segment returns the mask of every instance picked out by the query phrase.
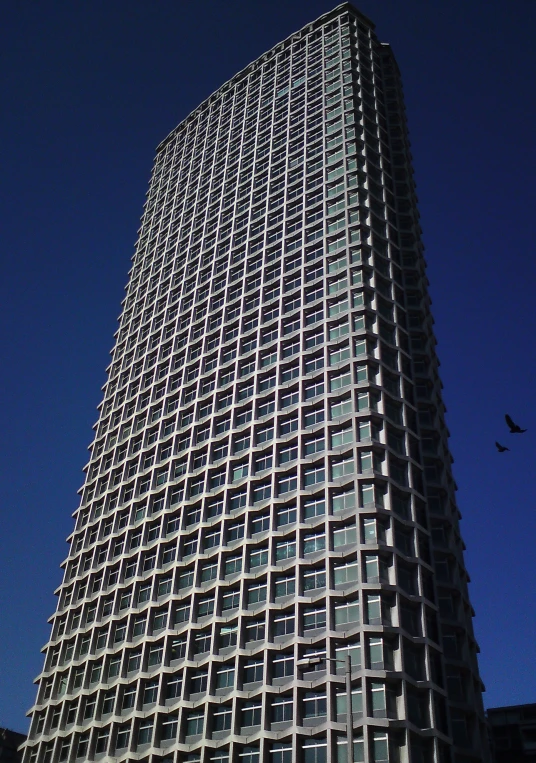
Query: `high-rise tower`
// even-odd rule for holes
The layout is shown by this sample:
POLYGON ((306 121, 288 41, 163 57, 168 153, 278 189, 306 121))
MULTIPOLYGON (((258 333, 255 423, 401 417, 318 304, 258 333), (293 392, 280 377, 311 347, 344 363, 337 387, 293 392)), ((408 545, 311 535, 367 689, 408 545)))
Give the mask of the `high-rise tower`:
POLYGON ((319 763, 347 760, 344 659, 351 656, 354 761, 428 763, 487 761, 481 690, 441 394, 399 73, 390 48, 376 39, 371 22, 345 3, 270 50, 211 95, 159 146, 74 529, 34 708, 24 763, 90 760, 210 763, 319 763))

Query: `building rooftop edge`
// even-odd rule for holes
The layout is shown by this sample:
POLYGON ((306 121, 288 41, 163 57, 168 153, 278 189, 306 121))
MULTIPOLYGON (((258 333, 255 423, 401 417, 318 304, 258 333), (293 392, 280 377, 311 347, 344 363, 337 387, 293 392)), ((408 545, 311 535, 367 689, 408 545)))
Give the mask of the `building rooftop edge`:
POLYGON ((511 711, 526 708, 536 708, 536 702, 531 703, 524 703, 513 705, 501 706, 486 708, 486 713, 493 712, 500 712, 511 711))
POLYGON ((375 24, 365 15, 358 10, 352 3, 345 0, 345 2, 341 3, 328 12, 309 22, 274 45, 251 62, 225 82, 208 96, 191 112, 183 119, 179 123, 157 146, 156 151, 157 156, 161 151, 175 136, 180 126, 190 118, 219 92, 224 88, 240 80, 251 67, 271 52, 308 28, 318 24, 324 23, 331 18, 341 14, 345 10, 350 10, 372 29, 375 29, 375 24))

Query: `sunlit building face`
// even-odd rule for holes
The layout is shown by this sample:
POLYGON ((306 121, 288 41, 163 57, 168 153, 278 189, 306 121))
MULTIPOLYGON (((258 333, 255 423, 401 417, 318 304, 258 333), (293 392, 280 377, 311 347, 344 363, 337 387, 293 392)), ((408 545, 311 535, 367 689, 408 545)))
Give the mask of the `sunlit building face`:
POLYGON ((37 694, 24 761, 134 760, 146 763, 343 763, 347 758, 345 659, 350 656, 353 760, 371 762, 487 761, 485 725, 444 416, 400 80, 391 49, 377 40, 371 22, 345 3, 268 51, 207 99, 159 145, 74 529, 37 694))

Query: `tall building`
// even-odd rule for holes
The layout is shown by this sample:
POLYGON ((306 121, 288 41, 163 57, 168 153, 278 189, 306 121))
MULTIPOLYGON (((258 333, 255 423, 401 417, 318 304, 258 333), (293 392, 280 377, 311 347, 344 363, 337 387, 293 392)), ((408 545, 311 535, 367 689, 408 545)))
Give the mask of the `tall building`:
POLYGON ((379 42, 368 19, 345 2, 264 54, 202 103, 159 146, 74 527, 37 694, 24 762, 98 760, 188 763, 343 763, 347 758, 345 658, 351 657, 353 761, 427 763, 487 761, 485 723, 451 466, 399 72, 389 46, 379 42))

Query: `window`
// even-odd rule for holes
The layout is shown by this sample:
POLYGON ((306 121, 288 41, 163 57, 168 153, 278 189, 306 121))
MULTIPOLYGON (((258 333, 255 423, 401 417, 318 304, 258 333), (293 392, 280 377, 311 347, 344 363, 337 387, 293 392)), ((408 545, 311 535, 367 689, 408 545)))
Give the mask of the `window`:
POLYGON ((244 524, 242 523, 230 524, 227 530, 227 542, 230 543, 242 539, 244 536, 244 524))
POLYGON ((315 498, 308 500, 304 501, 303 508, 303 515, 304 519, 308 519, 316 517, 325 515, 325 500, 322 498, 315 498))
POLYGON ((309 630, 321 629, 325 629, 327 621, 326 618, 326 610, 324 607, 318 608, 305 607, 303 611, 303 631, 305 632, 309 630))
POLYGON ((303 547, 303 551, 304 555, 310 554, 325 550, 325 533, 319 533, 317 534, 308 534, 304 535, 303 547))
POLYGON ((335 605, 334 612, 334 618, 335 626, 352 626, 360 622, 359 605, 359 601, 335 605))
POLYGON ((182 674, 173 674, 169 676, 167 681, 166 692, 166 699, 175 699, 181 696, 182 688, 182 674))
POLYGON ((223 666, 217 669, 216 676, 216 688, 232 688, 235 684, 235 671, 234 666, 225 664, 223 666))
POLYGON ((322 570, 313 569, 313 570, 304 572, 303 577, 303 592, 314 590, 320 588, 324 588, 326 585, 326 575, 325 570, 321 569, 322 570))
POLYGON ((312 427, 323 422, 324 420, 324 412, 323 408, 314 409, 306 411, 304 419, 305 423, 305 427, 312 427))
POLYGON ((201 569, 201 577, 200 575, 201 582, 210 582, 218 577, 218 564, 205 564, 201 569))
POLYGON ((244 673, 243 682, 246 683, 263 682, 263 661, 258 661, 252 660, 250 661, 246 661, 244 665, 244 673))
POLYGON ((210 632, 203 631, 195 634, 194 640, 194 654, 200 654, 205 653, 210 651, 211 645, 211 637, 210 632))
POLYGON ((222 597, 222 611, 238 608, 240 605, 240 591, 226 591, 222 597))
POLYGON ((241 717, 241 727, 259 726, 261 723, 261 719, 262 705, 257 702, 246 702, 243 706, 241 717))
POLYGON ((342 528, 336 529, 333 532, 333 549, 337 548, 341 546, 350 545, 357 545, 357 529, 355 525, 349 525, 342 528))
POLYGON ((185 736, 195 736, 203 734, 204 722, 204 714, 196 712, 186 713, 186 717, 185 736))
POLYGON ((226 577, 236 573, 240 573, 242 569, 242 559, 239 555, 235 557, 229 557, 225 560, 224 573, 226 577))
POLYGON ((178 726, 178 720, 177 716, 170 715, 164 717, 161 724, 160 739, 164 741, 175 740, 177 736, 178 726))
POLYGON ((274 432, 273 427, 265 427, 257 430, 256 437, 256 443, 259 444, 273 440, 274 432))
POLYGON ((249 466, 246 462, 233 468, 232 473, 232 480, 237 481, 249 475, 249 466))
POLYGON ((276 578, 275 583, 275 598, 289 596, 295 594, 295 580, 294 576, 288 576, 286 577, 280 577, 276 578))
POLYGON ((272 702, 272 722, 276 723, 280 722, 293 721, 294 716, 293 709, 293 701, 292 696, 281 696, 279 697, 275 697, 272 702))
POLYGON ((280 541, 275 544, 275 556, 277 561, 280 561, 296 557, 296 543, 294 539, 290 541, 280 541))
MULTIPOLYGON (((264 484, 256 485, 253 490, 253 501, 256 503, 267 500, 271 497, 271 484, 267 483, 264 484)), ((271 462, 271 457, 269 458, 270 462, 271 462)))
POLYGON ((299 364, 294 364, 283 368, 281 375, 281 382, 284 383, 288 382, 295 378, 299 376, 300 371, 299 370, 299 364))
POLYGON ((163 655, 163 643, 160 643, 149 646, 148 663, 149 666, 159 665, 162 663, 163 655))
POLYGON ((279 454, 279 464, 287 463, 297 459, 298 455, 298 448, 296 443, 291 445, 280 449, 279 454))
POLYGON ((297 431, 298 427, 298 421, 297 417, 293 417, 288 419, 281 422, 280 427, 280 435, 283 436, 291 433, 297 431))
MULTIPOLYGON (((109 736, 110 731, 108 727, 104 729, 100 729, 98 732, 95 751, 98 755, 99 754, 106 752, 108 746, 109 736)), ((66 760, 67 756, 63 757, 60 753, 60 760, 66 760)))
POLYGON ((219 644, 220 648, 225 648, 235 646, 237 642, 238 629, 236 625, 226 626, 221 625, 219 644))
POLYGON ((355 473, 355 462, 352 454, 349 455, 340 460, 332 460, 332 479, 336 479, 342 477, 346 475, 355 473))
POLYGON ((179 575, 179 589, 184 589, 193 586, 193 570, 188 570, 179 575))
POLYGON ((283 475, 279 476, 278 481, 278 495, 282 495, 286 493, 291 492, 297 489, 297 476, 294 474, 290 474, 288 475, 283 475))
POLYGON ((308 469, 304 469, 303 476, 304 474, 304 485, 305 487, 317 484, 325 481, 325 471, 323 466, 318 466, 308 469))
POLYGON ((116 743, 116 749, 122 749, 128 747, 128 742, 130 735, 130 724, 126 724, 119 727, 117 732, 116 743))
POLYGON ((358 581, 358 562, 351 562, 341 565, 334 565, 334 581, 335 585, 345 585, 354 583, 358 581))
POLYGON ((148 720, 142 720, 139 727, 138 734, 138 745, 150 744, 152 740, 153 730, 153 718, 148 720))
POLYGON ((297 516, 296 508, 293 504, 289 506, 284 506, 278 509, 277 512, 276 524, 278 528, 283 526, 289 524, 296 522, 297 516))
POLYGON ((251 534, 253 535, 265 532, 270 529, 270 517, 269 514, 254 516, 251 522, 251 534))
POLYGON ((160 578, 158 585, 158 597, 162 597, 172 592, 172 577, 168 576, 164 578, 160 578))
MULTIPOLYGON (((303 718, 316 718, 326 716, 327 712, 327 700, 325 694, 309 692, 305 692, 303 698, 303 718)), ((306 741, 303 746, 306 747, 306 741)))
POLYGON ((177 607, 175 614, 175 625, 179 625, 179 624, 184 622, 188 622, 190 618, 190 604, 186 604, 177 607))
POLYGON ((333 513, 341 512, 351 508, 355 508, 356 503, 355 496, 355 492, 353 488, 342 492, 334 493, 332 499, 332 509, 333 513))
POLYGON ((249 564, 250 568, 254 568, 268 564, 268 549, 258 549, 256 548, 249 551, 249 564))
POLYGON ((324 437, 317 437, 313 439, 306 440, 304 444, 304 453, 306 456, 315 454, 316 453, 325 451, 325 442, 324 437))
POLYGON ((216 708, 213 714, 213 730, 217 732, 222 731, 230 730, 232 726, 232 709, 229 707, 223 705, 216 708))
POLYGON ((237 437, 234 443, 234 450, 233 448, 234 453, 240 453, 240 451, 245 450, 250 447, 250 440, 249 435, 246 435, 242 437, 237 437))
POLYGON ((206 692, 207 688, 208 680, 208 671, 194 671, 191 676, 190 683, 190 694, 196 694, 206 692))
POLYGON ((267 588, 266 584, 251 584, 248 589, 248 605, 261 603, 266 602, 267 596, 267 588))
POLYGON ((244 489, 244 491, 237 492, 231 495, 229 502, 229 507, 231 511, 233 511, 243 507, 247 504, 247 493, 244 489))
POLYGON ((252 621, 246 622, 245 631, 245 642, 258 641, 263 641, 265 638, 265 625, 264 621, 252 621))
MULTIPOLYGON (((352 713, 355 715, 361 716, 363 712, 362 691, 362 687, 360 686, 357 688, 353 688, 351 701, 352 709, 352 713)), ((336 692, 336 712, 337 716, 346 716, 347 710, 347 699, 346 692, 336 692)))
MULTIPOLYGON (((337 400, 331 402, 330 409, 331 417, 332 419, 339 418, 345 415, 352 413, 352 402, 350 398, 345 399, 337 401, 337 400)), ((368 393, 364 393, 367 395, 367 401, 368 399, 368 393)))
POLYGON ((199 598, 198 605, 197 614, 199 618, 209 616, 214 613, 214 596, 199 598))

